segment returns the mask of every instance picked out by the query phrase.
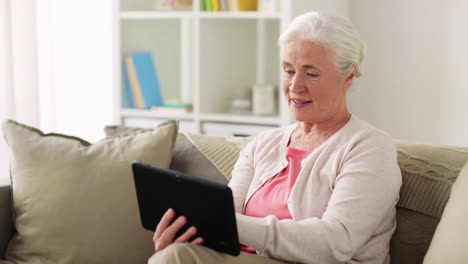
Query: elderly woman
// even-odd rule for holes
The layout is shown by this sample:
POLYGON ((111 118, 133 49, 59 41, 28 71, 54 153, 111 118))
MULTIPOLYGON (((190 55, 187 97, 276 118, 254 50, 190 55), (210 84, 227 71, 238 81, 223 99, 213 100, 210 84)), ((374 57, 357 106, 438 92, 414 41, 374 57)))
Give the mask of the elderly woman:
POLYGON ((297 122, 288 127, 276 129, 259 135, 242 151, 234 169, 229 185, 233 191, 239 235, 244 251, 239 257, 229 256, 198 245, 203 243, 203 239, 196 236, 196 227, 192 228, 176 239, 174 235, 187 220, 182 217, 169 226, 174 213, 168 210, 153 238, 157 252, 150 261, 156 263, 266 263, 298 262, 303 263, 389 263, 389 242, 396 226, 395 214, 401 183, 401 177, 395 148, 389 136, 351 114, 347 106, 346 95, 353 82, 360 74, 360 65, 364 56, 364 46, 352 24, 342 18, 310 12, 296 18, 280 38, 283 77, 282 90, 291 112, 297 122), (187 244, 173 242, 185 242, 193 239, 191 243, 187 244))

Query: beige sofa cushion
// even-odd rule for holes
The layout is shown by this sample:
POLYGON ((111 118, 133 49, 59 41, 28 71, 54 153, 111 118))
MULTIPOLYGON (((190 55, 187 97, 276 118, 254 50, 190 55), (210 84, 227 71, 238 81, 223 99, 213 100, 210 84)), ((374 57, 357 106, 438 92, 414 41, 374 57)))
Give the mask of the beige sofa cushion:
POLYGON ((16 263, 145 263, 153 252, 152 233, 141 228, 130 163, 137 159, 144 162, 167 168, 170 162, 178 126, 177 122, 172 121, 164 123, 157 128, 102 140, 93 145, 79 138, 57 134, 44 134, 39 130, 11 121, 6 121, 3 125, 3 131, 10 150, 14 221, 17 231, 10 243, 6 253, 6 258, 16 263))
POLYGON ((400 198, 397 208, 397 228, 391 240, 391 263, 404 264, 422 263, 449 196, 452 186, 464 164, 468 161, 468 149, 455 147, 397 142, 399 165, 402 173, 403 181, 400 193, 400 198))
POLYGON ((196 134, 186 133, 185 135, 190 142, 205 155, 208 160, 229 180, 231 179, 231 173, 239 156, 240 151, 253 139, 249 137, 229 137, 211 136, 196 134))
MULTIPOLYGON (((198 147, 189 140, 186 133, 178 133, 176 141, 172 160, 169 168, 189 175, 198 177, 223 184, 227 184, 227 179, 213 163, 200 151, 198 147)), ((107 137, 112 137, 124 135, 128 133, 133 133, 139 131, 144 131, 149 129, 147 128, 143 128, 119 126, 105 126, 104 131, 107 137)), ((234 157, 232 163, 238 158, 234 157)), ((208 138, 210 136, 202 136, 208 138)))
POLYGON ((402 172, 403 182, 400 199, 398 206, 440 218, 448 200, 451 188, 464 164, 468 161, 468 149, 455 147, 419 144, 405 144, 400 142, 397 146, 398 150, 398 161, 402 172))
POLYGON ((439 224, 437 228, 426 256, 424 259, 424 264, 452 263, 457 264, 468 263, 468 220, 468 208, 467 204, 468 198, 468 162, 459 175, 452 189, 449 200, 446 206, 439 224))

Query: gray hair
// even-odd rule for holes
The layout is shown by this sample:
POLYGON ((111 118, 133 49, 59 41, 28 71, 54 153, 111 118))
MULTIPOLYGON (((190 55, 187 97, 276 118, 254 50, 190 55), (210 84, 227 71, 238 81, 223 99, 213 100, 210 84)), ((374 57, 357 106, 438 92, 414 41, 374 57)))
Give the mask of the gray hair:
POLYGON ((334 55, 334 61, 338 71, 344 76, 348 76, 352 72, 354 65, 356 68, 355 77, 361 76, 360 65, 364 59, 366 47, 361 39, 359 34, 353 25, 350 21, 341 17, 315 12, 308 12, 295 18, 288 27, 281 35, 279 39, 279 44, 281 49, 289 42, 297 39, 308 40, 318 43, 331 50, 334 55))

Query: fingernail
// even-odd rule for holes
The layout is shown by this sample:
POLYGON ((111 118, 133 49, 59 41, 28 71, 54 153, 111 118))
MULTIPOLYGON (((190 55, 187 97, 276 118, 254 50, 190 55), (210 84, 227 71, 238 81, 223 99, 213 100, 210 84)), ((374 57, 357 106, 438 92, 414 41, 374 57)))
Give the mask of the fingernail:
POLYGON ((177 220, 180 224, 181 223, 185 222, 185 217, 184 216, 180 216, 177 220))
POLYGON ((187 231, 191 233, 195 233, 194 227, 192 225, 190 228, 189 227, 187 231))

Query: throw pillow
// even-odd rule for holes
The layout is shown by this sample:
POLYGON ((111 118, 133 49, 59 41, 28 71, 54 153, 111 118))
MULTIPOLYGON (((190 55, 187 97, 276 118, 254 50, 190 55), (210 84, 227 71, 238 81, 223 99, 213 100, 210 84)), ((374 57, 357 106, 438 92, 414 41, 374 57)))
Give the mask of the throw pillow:
POLYGON ((416 211, 430 216, 441 217, 445 206, 449 198, 450 191, 461 169, 468 160, 468 148, 432 145, 403 143, 404 142, 397 142, 398 156, 398 162, 401 169, 403 181, 400 193, 400 199, 397 206, 416 211))
POLYGON ((240 151, 253 139, 250 137, 236 137, 232 136, 225 137, 204 135, 194 134, 188 134, 187 132, 186 136, 199 151, 203 153, 207 159, 211 161, 214 166, 229 180, 231 179, 231 174, 237 161, 240 151))
POLYGON ((3 125, 3 132, 10 151, 14 224, 17 232, 11 240, 5 258, 17 263, 146 263, 153 252, 152 232, 144 230, 140 224, 138 208, 130 164, 134 159, 167 168, 170 162, 179 124, 175 121, 166 122, 154 129, 132 133, 91 144, 80 138, 58 134, 45 134, 37 129, 11 121, 5 121, 3 125))
POLYGON ((424 264, 441 263, 468 263, 468 252, 466 247, 468 244, 468 224, 466 220, 468 217, 468 206, 466 206, 466 201, 468 201, 468 162, 460 173, 452 188, 449 200, 446 206, 439 224, 436 230, 430 246, 424 260, 424 264))
MULTIPOLYGON (((184 173, 188 175, 200 177, 209 180, 224 184, 227 184, 227 179, 213 163, 206 157, 202 151, 188 139, 188 135, 183 133, 178 133, 173 156, 170 166, 170 169, 184 173)), ((149 129, 147 128, 142 128, 119 126, 105 126, 104 131, 107 137, 112 137, 119 136, 138 131, 144 131, 149 129)), ((236 156, 234 160, 238 160, 236 156)), ((209 136, 203 136, 206 137, 212 138, 209 136)))

